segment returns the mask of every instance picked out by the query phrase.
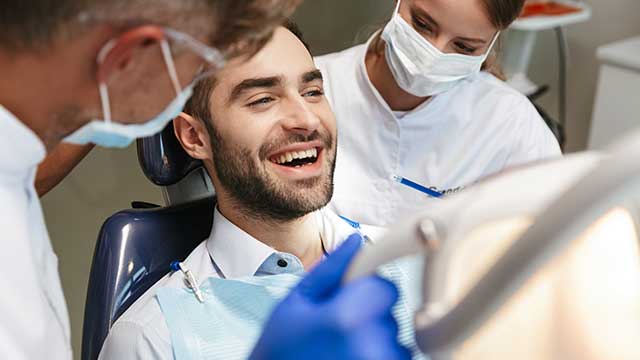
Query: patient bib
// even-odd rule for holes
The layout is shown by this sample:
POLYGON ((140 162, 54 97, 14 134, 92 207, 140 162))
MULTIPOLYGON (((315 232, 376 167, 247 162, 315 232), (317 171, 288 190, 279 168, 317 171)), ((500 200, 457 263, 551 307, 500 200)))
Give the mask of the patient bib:
POLYGON ((175 360, 192 359, 246 359, 250 353, 273 309, 301 279, 301 275, 287 274, 265 276, 231 279, 209 278, 202 283, 200 287, 204 297, 204 303, 200 303, 190 289, 165 288, 159 289, 157 295, 160 305, 170 331, 175 360))
MULTIPOLYGON (((174 358, 178 360, 195 359, 246 359, 250 354, 261 333, 263 327, 275 306, 280 302, 301 279, 303 275, 285 274, 257 276, 234 279, 208 278, 199 286, 204 296, 204 303, 200 303, 190 289, 162 288, 158 290, 157 297, 166 320, 171 336, 174 358)), ((416 352, 413 327, 413 312, 406 300, 404 289, 406 289, 406 276, 396 264, 389 264, 380 268, 379 274, 395 282, 400 289, 401 297, 394 310, 394 315, 399 323, 400 331, 399 336, 400 342, 411 349, 414 354, 414 359, 419 359, 423 356, 416 352)))

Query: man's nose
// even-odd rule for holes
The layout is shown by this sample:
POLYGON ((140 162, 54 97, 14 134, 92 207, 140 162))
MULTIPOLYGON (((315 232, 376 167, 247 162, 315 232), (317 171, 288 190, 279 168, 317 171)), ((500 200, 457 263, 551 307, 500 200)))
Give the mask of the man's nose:
POLYGON ((298 96, 287 101, 285 105, 286 107, 286 114, 283 120, 282 126, 287 130, 306 134, 311 133, 317 130, 320 124, 320 119, 316 113, 313 110, 308 102, 301 96, 298 96))

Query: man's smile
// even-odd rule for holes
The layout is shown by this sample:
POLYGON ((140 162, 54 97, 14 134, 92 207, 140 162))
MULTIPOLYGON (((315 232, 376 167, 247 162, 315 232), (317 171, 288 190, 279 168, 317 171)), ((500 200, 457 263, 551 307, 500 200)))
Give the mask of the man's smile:
POLYGON ((269 162, 271 166, 279 175, 292 180, 301 180, 316 177, 321 175, 323 170, 324 156, 325 150, 322 142, 318 141, 293 144, 280 149, 268 157, 269 162))

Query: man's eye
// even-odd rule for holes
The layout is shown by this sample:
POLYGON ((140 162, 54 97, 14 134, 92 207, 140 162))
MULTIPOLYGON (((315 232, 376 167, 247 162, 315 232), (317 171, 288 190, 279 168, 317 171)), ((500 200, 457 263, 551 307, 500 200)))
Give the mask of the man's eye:
POLYGON ((253 107, 263 105, 270 103, 275 100, 274 98, 270 97, 265 97, 261 98, 248 104, 249 107, 253 107))
POLYGON ((473 54, 478 49, 469 46, 464 43, 460 42, 456 42, 455 45, 462 53, 467 54, 473 54))
POLYGON ((325 95, 323 94, 325 93, 321 90, 318 89, 310 91, 304 93, 303 96, 304 97, 317 97, 325 95))

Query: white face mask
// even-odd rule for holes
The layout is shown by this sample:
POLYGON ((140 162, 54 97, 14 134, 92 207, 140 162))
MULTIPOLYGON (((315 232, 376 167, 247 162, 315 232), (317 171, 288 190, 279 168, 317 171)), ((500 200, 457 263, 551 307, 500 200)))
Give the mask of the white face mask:
POLYGON ((497 39, 500 32, 498 32, 484 55, 478 56, 473 56, 458 54, 444 54, 420 34, 400 16, 399 11, 401 1, 399 0, 393 16, 382 32, 382 38, 386 43, 385 52, 386 60, 396 81, 401 88, 411 94, 422 97, 433 96, 448 91, 464 80, 480 72, 481 68, 497 39))
MULTIPOLYGON (((114 122, 111 118, 111 111, 107 86, 104 82, 99 84, 103 115, 104 119, 96 119, 92 120, 67 137, 63 141, 68 143, 81 144, 93 143, 100 146, 121 148, 129 146, 135 139, 151 136, 163 130, 169 122, 180 114, 186 103, 192 95, 195 84, 201 79, 212 73, 202 74, 194 79, 188 86, 181 90, 180 85, 168 42, 162 39, 161 47, 164 60, 174 88, 176 92, 176 98, 161 112, 153 118, 144 123, 136 124, 125 124, 114 122)), ((164 29, 166 35, 175 41, 183 44, 202 57, 208 63, 220 69, 224 64, 224 57, 219 51, 203 44, 183 33, 168 29, 164 29)), ((98 57, 98 63, 101 63, 108 52, 112 47, 108 43, 98 57)))

